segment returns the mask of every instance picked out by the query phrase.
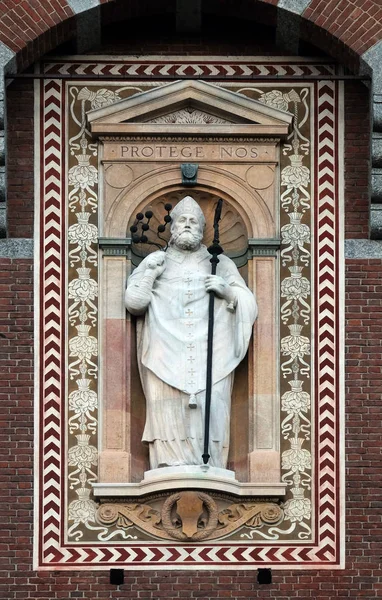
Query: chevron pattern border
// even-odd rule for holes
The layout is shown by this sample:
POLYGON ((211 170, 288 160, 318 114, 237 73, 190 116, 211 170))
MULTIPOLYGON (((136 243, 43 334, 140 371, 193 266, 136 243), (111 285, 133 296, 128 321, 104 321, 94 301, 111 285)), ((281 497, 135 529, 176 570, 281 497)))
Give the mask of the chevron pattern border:
POLYGON ((41 305, 40 321, 41 325, 41 382, 40 386, 42 419, 40 438, 41 451, 40 480, 42 520, 41 524, 42 544, 41 552, 44 561, 50 561, 54 555, 53 548, 60 544, 60 528, 62 520, 62 512, 64 508, 61 495, 61 468, 63 457, 63 445, 61 436, 62 408, 64 397, 63 387, 64 333, 63 309, 64 303, 64 238, 63 207, 64 197, 62 183, 62 175, 64 168, 62 109, 62 83, 50 80, 45 83, 45 92, 41 110, 42 114, 43 158, 41 173, 42 206, 41 215, 41 269, 40 273, 41 305))
POLYGON ((318 121, 317 150, 318 161, 317 184, 317 209, 318 217, 316 242, 318 303, 317 310, 317 358, 317 420, 319 434, 317 438, 318 480, 318 502, 319 506, 318 529, 319 541, 321 548, 317 556, 323 560, 332 560, 336 552, 336 524, 339 520, 338 501, 336 494, 336 464, 339 459, 336 443, 336 426, 338 422, 337 405, 338 390, 337 383, 339 378, 338 365, 338 309, 339 305, 338 284, 336 273, 338 248, 338 217, 336 205, 338 194, 338 176, 334 168, 337 147, 335 115, 336 105, 336 85, 332 82, 318 83, 317 98, 318 121))
POLYGON ((122 76, 127 78, 131 77, 154 78, 166 77, 209 78, 226 78, 239 77, 247 80, 255 76, 292 76, 312 76, 333 74, 333 67, 328 65, 304 63, 286 64, 275 62, 239 62, 235 61, 219 62, 205 62, 192 61, 184 63, 170 61, 158 63, 153 61, 107 62, 97 60, 93 62, 72 62, 68 63, 59 61, 45 64, 44 70, 48 74, 73 75, 122 76))
MULTIPOLYGON (((45 79, 41 104, 41 148, 43 163, 41 168, 40 321, 40 401, 39 484, 38 547, 36 553, 36 568, 56 570, 61 568, 86 569, 107 569, 116 565, 138 569, 161 568, 185 569, 206 566, 212 569, 249 569, 263 566, 289 569, 336 568, 340 566, 340 530, 341 510, 338 491, 339 436, 338 395, 339 361, 338 280, 338 233, 339 221, 337 168, 338 156, 338 83, 316 82, 316 110, 315 139, 317 156, 315 182, 317 227, 315 241, 317 302, 316 307, 316 380, 317 388, 316 411, 316 543, 304 544, 303 540, 296 543, 244 542, 240 545, 216 544, 192 546, 160 543, 135 546, 113 541, 101 544, 66 543, 63 534, 65 516, 63 472, 66 458, 63 431, 65 415, 65 390, 62 378, 64 359, 64 317, 65 245, 64 240, 65 196, 64 183, 65 163, 65 94, 62 81, 45 79)), ((96 63, 50 63, 45 70, 57 73, 97 75, 101 73, 135 75, 162 75, 170 72, 174 75, 202 76, 187 70, 187 65, 128 65, 120 63, 113 65, 96 63)), ((275 69, 274 74, 318 74, 330 66, 302 65, 313 70, 300 72, 301 65, 272 65, 268 63, 258 69, 275 69)), ((200 63, 204 77, 218 75, 229 78, 233 74, 225 64, 200 63)), ((251 74, 243 70, 243 79, 250 78, 251 74)), ((235 62, 235 68, 243 68, 235 62)))

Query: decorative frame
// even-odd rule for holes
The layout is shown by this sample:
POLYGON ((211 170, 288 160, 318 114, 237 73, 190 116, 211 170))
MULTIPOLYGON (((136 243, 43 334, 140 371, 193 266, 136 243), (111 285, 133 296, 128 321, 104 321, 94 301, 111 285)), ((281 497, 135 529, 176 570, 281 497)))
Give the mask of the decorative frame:
MULTIPOLYGON (((291 539, 247 537, 247 541, 188 544, 162 542, 137 544, 128 533, 123 540, 101 538, 90 542, 71 536, 79 524, 86 522, 94 529, 96 504, 90 495, 90 488, 80 482, 95 478, 96 448, 90 441, 88 428, 97 410, 96 391, 89 375, 95 374, 96 339, 90 329, 95 324, 97 288, 86 261, 94 255, 97 240, 96 223, 91 212, 96 203, 97 169, 91 161, 96 152, 85 137, 78 136, 78 165, 67 167, 65 149, 69 143, 67 125, 70 101, 65 83, 53 77, 36 86, 39 119, 36 125, 38 144, 39 190, 36 196, 37 232, 36 265, 41 265, 36 282, 37 315, 36 406, 36 461, 38 481, 36 488, 35 564, 38 569, 131 567, 135 568, 200 568, 245 569, 265 566, 279 568, 341 568, 343 552, 343 472, 341 467, 342 447, 343 351, 342 328, 342 186, 341 181, 342 141, 340 130, 341 85, 337 82, 322 79, 309 84, 312 96, 314 140, 312 237, 307 238, 310 223, 302 223, 307 179, 306 168, 291 142, 290 164, 283 167, 281 178, 281 201, 285 208, 281 231, 285 270, 291 259, 295 268, 282 282, 281 316, 286 330, 282 334, 282 371, 290 375, 295 367, 292 389, 282 394, 282 429, 290 447, 285 447, 283 454, 284 477, 291 477, 294 491, 283 507, 291 523, 301 527, 312 507, 314 525, 312 533, 291 539), (295 374, 304 368, 311 343, 303 334, 305 301, 309 291, 302 275, 306 245, 312 241, 314 262, 312 285, 315 301, 312 313, 316 342, 314 348, 314 464, 309 463, 300 433, 307 396, 295 374), (67 390, 64 370, 69 363, 79 376, 78 390, 67 390), (67 255, 80 263, 78 277, 71 281, 67 294, 67 255), (304 496, 302 484, 307 468, 312 467, 313 490, 312 501, 304 496), (72 462, 71 481, 79 481, 76 500, 68 498, 69 484, 64 471, 72 462), (82 206, 76 223, 68 220, 67 204, 82 206), (71 447, 66 428, 69 422, 78 430, 77 444, 71 447), (75 320, 66 327, 66 306, 75 320), (290 437, 292 420, 295 435, 290 437), (71 329, 77 327, 77 336, 71 329)), ((331 66, 313 62, 243 60, 198 62, 112 61, 100 58, 92 62, 76 58, 44 65, 44 73, 86 73, 90 80, 81 83, 82 97, 97 102, 97 96, 86 87, 95 83, 98 74, 149 78, 169 74, 191 77, 219 77, 219 84, 231 88, 254 87, 249 80, 254 75, 278 74, 290 77, 305 75, 328 75, 334 71, 331 66), (232 76, 243 78, 243 84, 230 81, 232 76)), ((101 103, 113 101, 113 87, 104 80, 104 91, 98 98, 101 103)), ((263 89, 264 101, 286 103, 281 94, 266 98, 270 86, 257 83, 256 87, 263 89)), ((161 85, 154 78, 149 85, 161 85)))

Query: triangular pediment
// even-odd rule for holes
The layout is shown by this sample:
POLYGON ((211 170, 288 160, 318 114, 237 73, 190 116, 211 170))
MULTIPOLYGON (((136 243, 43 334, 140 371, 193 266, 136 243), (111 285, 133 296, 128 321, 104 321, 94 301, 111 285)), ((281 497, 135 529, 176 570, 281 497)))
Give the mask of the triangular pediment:
POLYGON ((182 127, 182 134, 214 134, 231 135, 236 134, 286 136, 293 118, 292 114, 266 105, 260 102, 210 83, 198 81, 176 81, 138 94, 105 107, 91 111, 87 114, 89 125, 93 134, 102 135, 142 134, 146 133, 173 134, 179 133, 182 127))

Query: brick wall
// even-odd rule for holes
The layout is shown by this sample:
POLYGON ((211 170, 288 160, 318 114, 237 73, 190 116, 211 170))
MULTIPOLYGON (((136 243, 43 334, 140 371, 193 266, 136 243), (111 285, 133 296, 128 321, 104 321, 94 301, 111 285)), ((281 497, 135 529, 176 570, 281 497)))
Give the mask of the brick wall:
POLYGON ((381 429, 382 361, 382 305, 381 301, 382 281, 382 260, 357 260, 347 261, 346 270, 346 311, 347 327, 346 332, 347 354, 346 400, 347 410, 346 418, 347 478, 347 519, 348 539, 347 546, 349 561, 362 575, 363 590, 368 583, 370 590, 379 575, 379 584, 373 589, 381 595, 382 585, 382 569, 378 567, 378 558, 382 545, 382 521, 381 517, 382 499, 381 429))
POLYGON ((30 568, 32 552, 33 519, 32 515, 33 477, 33 302, 32 261, 25 259, 0 259, 0 484, 1 488, 0 517, 1 536, 0 541, 0 598, 5 599, 17 597, 13 595, 22 588, 23 584, 27 585, 26 574, 30 568), (15 580, 15 573, 18 573, 19 585, 15 580))
POLYGON ((309 19, 318 26, 328 30, 332 34, 339 38, 344 43, 352 47, 355 52, 361 54, 380 39, 380 21, 382 18, 382 8, 379 0, 311 0, 310 4, 303 13, 304 18, 309 19))
POLYGON ((7 211, 8 237, 33 238, 34 184, 34 168, 33 164, 34 150, 34 87, 32 81, 21 82, 17 81, 10 86, 7 93, 7 111, 8 119, 7 136, 8 140, 7 165, 8 182, 7 211))
MULTIPOLYGON (((382 593, 382 569, 379 564, 382 541, 381 507, 382 501, 381 435, 380 400, 382 389, 381 361, 382 313, 381 299, 382 285, 382 260, 348 260, 346 266, 346 409, 347 535, 346 566, 345 571, 274 571, 272 586, 259 586, 256 582, 256 572, 166 571, 126 572, 126 583, 119 589, 109 585, 108 572, 44 572, 37 574, 32 571, 33 398, 32 263, 28 260, 0 259, 0 366, 1 382, 0 475, 1 489, 0 516, 2 535, 0 542, 0 599, 64 600, 82 598, 86 600, 128 598, 143 600, 153 599, 198 598, 218 599, 269 598, 286 599, 379 598, 382 593)), ((346 85, 346 228, 348 237, 367 237, 367 178, 365 171, 368 154, 365 126, 368 122, 367 95, 359 82, 346 85)), ((33 161, 25 146, 26 156, 17 153, 17 148, 31 142, 31 87, 20 88, 13 84, 9 124, 15 134, 10 139, 10 169, 9 173, 10 215, 15 236, 31 229, 33 161), (25 137, 16 133, 25 126, 25 137), (19 189, 21 173, 25 190, 19 189), (21 206, 16 202, 21 199, 25 202, 21 206), (22 161, 18 170, 18 155, 22 161)))

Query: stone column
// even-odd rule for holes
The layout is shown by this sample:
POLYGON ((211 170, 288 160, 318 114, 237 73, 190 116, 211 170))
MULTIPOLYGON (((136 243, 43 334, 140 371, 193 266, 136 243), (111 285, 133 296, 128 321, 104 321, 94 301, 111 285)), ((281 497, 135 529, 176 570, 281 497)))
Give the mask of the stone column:
POLYGON ((131 384, 130 371, 127 366, 130 362, 129 350, 130 346, 127 342, 131 336, 131 321, 126 316, 126 311, 124 305, 124 290, 126 286, 126 256, 105 256, 102 265, 101 288, 103 309, 102 348, 101 364, 102 374, 101 402, 102 442, 102 451, 100 455, 100 482, 130 482, 130 396, 128 392, 131 384))
MULTIPOLYGON (((257 298, 259 314, 254 330, 254 350, 249 372, 250 381, 249 398, 250 429, 249 480, 254 483, 280 483, 279 417, 278 370, 279 363, 278 358, 278 296, 277 291, 278 269, 277 259, 272 249, 263 249, 263 255, 258 255, 253 257, 249 271, 250 276, 249 287, 254 290, 257 298)), ((260 254, 260 249, 255 252, 260 254)))

